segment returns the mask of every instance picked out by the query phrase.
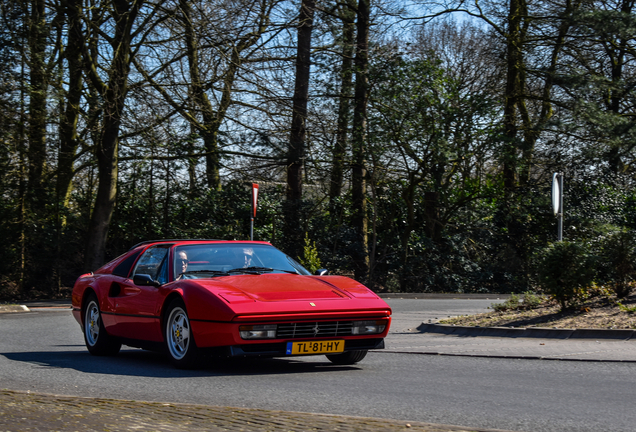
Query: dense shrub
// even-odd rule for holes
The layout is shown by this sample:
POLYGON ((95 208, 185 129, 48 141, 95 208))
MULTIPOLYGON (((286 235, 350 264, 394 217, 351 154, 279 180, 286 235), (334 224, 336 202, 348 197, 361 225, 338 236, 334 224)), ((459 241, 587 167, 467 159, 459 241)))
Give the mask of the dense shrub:
POLYGON ((573 242, 564 241, 551 244, 536 254, 535 267, 537 281, 540 288, 558 302, 563 310, 579 303, 583 299, 595 276, 595 260, 584 244, 573 242))
POLYGON ((635 264, 636 256, 636 236, 633 230, 618 230, 602 236, 599 242, 599 266, 600 274, 599 282, 609 284, 612 288, 618 298, 624 298, 630 295, 631 287, 629 282, 633 281, 636 274, 636 268, 635 264))

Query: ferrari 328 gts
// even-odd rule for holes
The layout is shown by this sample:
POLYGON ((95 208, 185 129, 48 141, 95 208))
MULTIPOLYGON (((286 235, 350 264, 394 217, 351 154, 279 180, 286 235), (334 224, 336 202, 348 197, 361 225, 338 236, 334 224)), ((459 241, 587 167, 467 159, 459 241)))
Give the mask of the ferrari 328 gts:
POLYGON ((391 322, 391 309, 383 300, 365 286, 347 277, 326 275, 324 270, 312 275, 298 263, 269 243, 252 241, 188 240, 162 240, 139 243, 124 254, 91 273, 80 276, 75 284, 72 295, 73 315, 82 328, 86 345, 90 353, 96 355, 116 355, 123 345, 165 351, 176 368, 188 368, 197 365, 201 358, 215 356, 254 356, 279 357, 324 354, 334 364, 354 364, 363 359, 369 350, 382 348, 391 322))

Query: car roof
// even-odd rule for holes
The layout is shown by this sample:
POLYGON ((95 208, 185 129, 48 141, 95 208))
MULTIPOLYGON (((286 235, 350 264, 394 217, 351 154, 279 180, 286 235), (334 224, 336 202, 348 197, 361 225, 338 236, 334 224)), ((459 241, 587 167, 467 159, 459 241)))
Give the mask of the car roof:
POLYGON ((138 247, 156 243, 186 243, 209 242, 235 243, 248 243, 265 244, 269 244, 269 242, 261 241, 239 240, 208 239, 161 239, 157 240, 149 240, 141 242, 131 247, 128 251, 138 248, 138 247))

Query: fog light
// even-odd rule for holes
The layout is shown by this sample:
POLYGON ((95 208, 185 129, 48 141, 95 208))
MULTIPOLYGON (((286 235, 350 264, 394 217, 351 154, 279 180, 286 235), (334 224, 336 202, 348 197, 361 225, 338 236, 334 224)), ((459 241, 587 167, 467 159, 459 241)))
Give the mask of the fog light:
POLYGON ((361 321, 353 322, 352 333, 354 335, 377 334, 381 333, 385 330, 386 326, 386 321, 380 320, 374 321, 361 321))
POLYGON ((277 325, 244 325, 239 327, 240 335, 242 339, 272 339, 276 338, 276 333, 277 325))

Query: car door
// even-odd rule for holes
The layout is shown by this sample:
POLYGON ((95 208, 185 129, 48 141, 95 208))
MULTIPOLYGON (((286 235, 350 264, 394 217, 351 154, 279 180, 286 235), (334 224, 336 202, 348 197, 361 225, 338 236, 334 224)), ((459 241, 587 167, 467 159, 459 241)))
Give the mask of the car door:
POLYGON ((167 282, 169 245, 159 245, 147 249, 139 258, 130 276, 121 283, 118 295, 112 298, 116 324, 113 334, 120 337, 153 341, 161 341, 160 320, 158 314, 157 304, 159 300, 159 289, 154 286, 138 286, 133 281, 135 274, 147 274, 154 280, 158 280, 162 284, 167 282))

